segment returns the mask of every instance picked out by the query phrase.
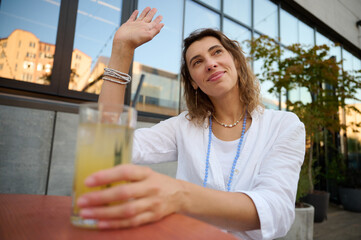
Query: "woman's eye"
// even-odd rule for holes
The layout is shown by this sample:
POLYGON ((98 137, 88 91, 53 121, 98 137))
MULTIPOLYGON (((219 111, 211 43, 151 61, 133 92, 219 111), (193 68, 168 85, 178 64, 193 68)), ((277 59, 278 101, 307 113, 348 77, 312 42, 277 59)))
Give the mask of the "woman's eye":
POLYGON ((195 60, 197 61, 194 61, 193 65, 195 66, 201 63, 201 61, 199 60, 195 60))
POLYGON ((220 50, 216 50, 215 52, 215 55, 222 53, 222 50, 218 49, 220 50))

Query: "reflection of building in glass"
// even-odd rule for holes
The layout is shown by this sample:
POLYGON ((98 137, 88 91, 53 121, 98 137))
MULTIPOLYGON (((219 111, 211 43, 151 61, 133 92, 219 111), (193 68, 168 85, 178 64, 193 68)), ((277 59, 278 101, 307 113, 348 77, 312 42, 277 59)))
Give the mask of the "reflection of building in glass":
POLYGON ((74 49, 72 53, 71 70, 71 72, 69 84, 69 89, 74 90, 81 91, 83 87, 83 83, 87 81, 90 72, 91 64, 92 60, 91 57, 81 51, 77 49, 74 49))
MULTIPOLYGON (((55 45, 53 44, 42 42, 32 33, 21 29, 16 29, 6 38, 0 39, 0 77, 19 80, 33 83, 49 85, 50 81, 54 58, 55 49, 55 45)), ((74 60, 71 67, 72 71, 72 76, 71 81, 74 86, 76 86, 78 81, 81 81, 82 77, 80 76, 87 76, 90 68, 91 57, 76 49, 73 52, 72 57, 74 60)))
POLYGON ((138 62, 133 62, 133 75, 132 100, 134 96, 141 76, 144 73, 144 81, 141 89, 139 98, 137 106, 137 109, 141 111, 153 112, 161 114, 170 115, 175 115, 178 113, 179 101, 179 85, 178 74, 176 74, 144 65, 143 65, 138 62))
MULTIPOLYGON (((347 112, 344 115, 344 112, 341 108, 340 110, 340 116, 341 122, 346 124, 348 126, 352 126, 352 123, 360 123, 361 121, 361 114, 358 113, 352 110, 347 112)), ((347 138, 352 138, 356 140, 361 143, 361 127, 354 126, 352 127, 348 127, 347 130, 346 135, 347 133, 347 138)), ((354 107, 360 110, 361 110, 361 103, 357 103, 355 104, 349 104, 348 107, 354 107)))
POLYGON ((79 87, 78 90, 81 91, 87 91, 85 92, 100 94, 100 93, 102 82, 101 78, 104 72, 104 68, 108 66, 109 61, 109 57, 104 56, 100 56, 94 66, 90 74, 90 78, 85 78, 79 83, 79 87))

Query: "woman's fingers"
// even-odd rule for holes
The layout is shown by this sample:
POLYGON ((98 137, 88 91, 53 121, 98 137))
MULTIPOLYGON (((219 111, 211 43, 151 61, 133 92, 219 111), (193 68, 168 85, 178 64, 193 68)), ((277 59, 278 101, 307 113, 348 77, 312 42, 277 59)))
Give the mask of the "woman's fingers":
POLYGON ((100 171, 91 175, 85 180, 85 184, 89 187, 101 186, 104 185, 122 181, 140 181, 144 179, 150 175, 152 171, 148 167, 138 166, 130 164, 125 164, 123 165, 119 165, 115 167, 108 169, 100 171))
POLYGON ((153 35, 155 35, 160 32, 160 31, 164 25, 164 23, 161 23, 163 17, 160 14, 158 17, 151 22, 151 28, 154 32, 153 31, 153 35))
POLYGON ((111 229, 124 228, 135 227, 148 223, 157 221, 161 219, 161 218, 157 216, 154 212, 145 212, 128 219, 109 220, 105 221, 99 221, 97 225, 99 229, 111 229))
POLYGON ((127 21, 127 22, 134 21, 135 21, 137 16, 139 12, 138 10, 135 10, 132 14, 127 21))
POLYGON ((150 10, 144 18, 143 20, 148 23, 150 23, 152 20, 157 11, 157 10, 158 9, 154 8, 150 10))
POLYGON ((130 199, 136 199, 156 194, 159 190, 155 187, 144 187, 144 183, 140 182, 133 183, 125 184, 114 186, 104 190, 92 192, 85 194, 79 198, 77 202, 78 206, 82 208, 92 206, 98 206, 108 204, 113 202, 126 201, 130 199))
POLYGON ((141 13, 138 17, 137 20, 141 20, 140 21, 144 19, 148 13, 152 10, 150 7, 146 7, 141 13))
POLYGON ((108 206, 103 206, 88 208, 83 208, 80 212, 80 216, 84 218, 103 219, 116 219, 114 218, 124 219, 131 218, 146 211, 151 209, 154 203, 151 197, 147 199, 143 198, 142 199, 134 200, 114 205, 108 206))

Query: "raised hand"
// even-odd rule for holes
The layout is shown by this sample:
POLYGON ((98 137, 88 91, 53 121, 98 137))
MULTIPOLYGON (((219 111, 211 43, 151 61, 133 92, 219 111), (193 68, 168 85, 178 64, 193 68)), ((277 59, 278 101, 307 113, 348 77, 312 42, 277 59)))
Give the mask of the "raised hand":
POLYGON ((152 20, 158 9, 147 7, 142 12, 137 19, 138 10, 134 11, 126 23, 123 24, 117 31, 114 37, 113 42, 113 48, 122 47, 126 47, 134 50, 134 49, 143 44, 149 41, 155 37, 160 31, 165 24, 161 23, 162 17, 161 15, 157 16, 154 20, 152 20))
POLYGON ((114 186, 104 190, 89 193, 84 195, 78 199, 78 205, 81 209, 80 214, 83 218, 87 218, 98 219, 98 228, 119 228, 132 227, 156 221, 174 212, 180 211, 181 203, 182 181, 157 173, 146 167, 131 165, 120 165, 110 169, 101 171, 94 174, 87 178, 86 185, 90 187, 100 186, 121 181, 129 181, 129 183, 114 186))

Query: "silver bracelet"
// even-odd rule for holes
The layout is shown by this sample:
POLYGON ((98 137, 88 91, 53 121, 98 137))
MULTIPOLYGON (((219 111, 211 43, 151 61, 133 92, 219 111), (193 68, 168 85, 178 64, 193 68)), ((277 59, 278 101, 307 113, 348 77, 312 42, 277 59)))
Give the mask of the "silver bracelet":
POLYGON ((108 81, 119 84, 123 85, 127 85, 129 82, 124 81, 120 81, 109 78, 110 77, 103 76, 103 78, 101 79, 108 81))
POLYGON ((131 80, 131 76, 127 74, 114 69, 108 68, 104 68, 103 79, 109 81, 120 84, 128 84, 131 80))

